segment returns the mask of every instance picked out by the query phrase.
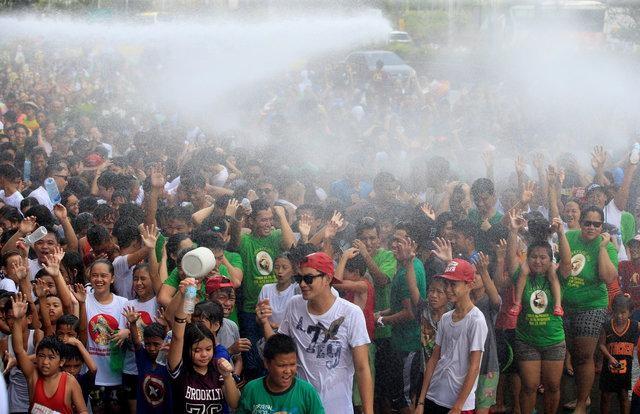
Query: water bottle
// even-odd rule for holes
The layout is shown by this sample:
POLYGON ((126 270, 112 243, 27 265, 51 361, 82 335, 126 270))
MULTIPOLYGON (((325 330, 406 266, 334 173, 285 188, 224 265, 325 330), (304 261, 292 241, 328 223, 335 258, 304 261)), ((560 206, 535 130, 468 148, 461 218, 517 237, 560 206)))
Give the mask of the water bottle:
POLYGON ((637 164, 640 160, 640 143, 636 142, 633 146, 632 150, 630 154, 629 162, 634 165, 637 164))
POLYGON ((48 194, 49 198, 54 205, 60 203, 61 201, 61 196, 56 183, 54 179, 50 177, 47 177, 44 182, 44 186, 48 194))
POLYGON ((27 160, 24 161, 23 170, 23 179, 26 183, 26 181, 30 181, 31 169, 31 161, 27 159, 27 160))
POLYGON ((156 363, 165 367, 167 363, 168 349, 172 339, 172 331, 169 331, 166 336, 164 340, 163 345, 160 350, 156 358, 156 363))
POLYGON ((41 226, 38 228, 28 236, 24 237, 25 242, 30 246, 34 246, 36 242, 40 240, 46 236, 48 232, 47 233, 47 229, 43 226, 41 226))
POLYGON ((194 310, 195 306, 196 299, 197 293, 197 289, 195 285, 189 285, 186 289, 184 296, 184 302, 183 309, 184 313, 188 314, 192 314, 194 310))
POLYGON ((241 201, 241 205, 245 211, 251 211, 251 203, 249 199, 247 198, 243 198, 241 201))

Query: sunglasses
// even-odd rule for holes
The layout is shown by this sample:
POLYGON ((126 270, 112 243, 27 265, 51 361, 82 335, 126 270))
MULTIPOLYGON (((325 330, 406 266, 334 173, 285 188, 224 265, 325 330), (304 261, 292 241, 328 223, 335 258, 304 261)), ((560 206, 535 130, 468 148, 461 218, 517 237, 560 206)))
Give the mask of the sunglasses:
POLYGON ((305 284, 310 285, 312 284, 315 278, 322 277, 326 275, 323 273, 316 275, 309 274, 305 275, 294 275, 293 278, 294 281, 299 284, 304 280, 305 284))
POLYGON ((597 221, 592 221, 586 220, 582 222, 582 225, 585 227, 589 227, 591 226, 595 228, 600 228, 603 224, 603 222, 597 221))

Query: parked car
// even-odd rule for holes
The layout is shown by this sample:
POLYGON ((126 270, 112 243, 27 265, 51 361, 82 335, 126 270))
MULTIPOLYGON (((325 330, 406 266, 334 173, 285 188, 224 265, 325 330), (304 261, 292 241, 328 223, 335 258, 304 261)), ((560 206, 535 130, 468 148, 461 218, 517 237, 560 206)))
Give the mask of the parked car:
POLYGON ((416 71, 401 58, 393 52, 381 50, 375 50, 371 51, 359 51, 349 54, 344 63, 349 66, 355 71, 358 76, 367 77, 375 70, 378 62, 382 62, 383 66, 383 71, 387 72, 392 78, 400 78, 405 80, 415 75, 416 71))
POLYGON ((407 32, 401 31, 393 31, 389 33, 388 42, 389 43, 401 43, 405 44, 413 42, 411 37, 407 32))

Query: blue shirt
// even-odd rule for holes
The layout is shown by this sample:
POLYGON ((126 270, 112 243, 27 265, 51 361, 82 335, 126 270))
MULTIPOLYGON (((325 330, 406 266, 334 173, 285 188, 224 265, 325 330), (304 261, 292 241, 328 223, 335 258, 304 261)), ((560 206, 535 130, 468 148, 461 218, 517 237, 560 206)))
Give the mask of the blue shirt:
POLYGON ((166 366, 155 364, 155 359, 151 360, 147 352, 144 348, 135 350, 135 356, 138 373, 137 398, 137 414, 168 413, 172 413, 171 385, 170 377, 166 366))

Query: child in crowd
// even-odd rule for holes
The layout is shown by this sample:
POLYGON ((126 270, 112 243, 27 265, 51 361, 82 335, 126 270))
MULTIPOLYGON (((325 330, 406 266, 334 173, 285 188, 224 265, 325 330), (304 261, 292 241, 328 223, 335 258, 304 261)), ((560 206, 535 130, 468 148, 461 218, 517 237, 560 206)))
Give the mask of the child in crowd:
POLYGON ((84 414, 88 412, 82 395, 82 391, 75 377, 65 372, 60 371, 65 362, 62 356, 63 343, 54 337, 46 337, 37 345, 35 366, 30 357, 23 347, 23 334, 22 327, 26 322, 25 318, 27 311, 28 305, 22 294, 18 293, 15 298, 11 299, 13 315, 15 319, 16 329, 11 339, 18 365, 27 379, 30 399, 30 413, 45 413, 53 411, 65 414, 70 414, 75 411, 79 414, 84 414))
POLYGON ((640 332, 640 324, 630 319, 632 307, 631 298, 625 294, 619 294, 613 299, 612 310, 613 317, 604 324, 598 345, 604 357, 604 362, 600 376, 600 384, 601 398, 600 413, 605 414, 610 413, 610 404, 613 396, 617 397, 621 413, 629 412, 629 404, 628 393, 631 388, 633 356, 634 347, 636 346, 640 332))
POLYGON ((289 301, 294 295, 300 293, 297 284, 292 284, 292 279, 295 269, 294 264, 291 258, 290 253, 286 252, 278 256, 274 263, 274 267, 277 283, 272 283, 264 285, 261 289, 259 296, 259 302, 268 298, 273 312, 269 320, 273 329, 277 329, 282 321, 284 312, 289 301))
POLYGON ((10 251, 2 255, 1 271, 4 276, 0 281, 0 289, 15 293, 18 292, 19 279, 18 276, 17 269, 22 263, 22 258, 20 254, 17 250, 10 250, 10 251))
POLYGON ((165 327, 156 322, 145 324, 141 334, 139 327, 142 313, 130 305, 124 308, 123 314, 127 320, 134 349, 137 373, 134 377, 136 381, 135 394, 135 412, 139 414, 154 413, 170 413, 172 409, 170 386, 170 378, 166 366, 158 364, 156 360, 159 352, 163 345, 165 334, 165 327))
MULTIPOLYGON (((204 323, 186 323, 187 315, 184 311, 184 292, 188 286, 196 285, 195 279, 188 278, 180 282, 179 293, 173 298, 177 303, 177 309, 174 316, 173 335, 168 354, 167 365, 170 375, 173 380, 173 390, 174 408, 179 412, 191 412, 195 410, 202 413, 213 414, 223 413, 223 407, 237 408, 240 394, 232 375, 233 367, 225 358, 215 357, 216 342, 214 333, 206 327, 204 323)), ((222 319, 222 314, 220 310, 220 319, 215 322, 218 326, 222 319)))
POLYGON ((475 394, 488 328, 483 313, 472 303, 470 295, 475 279, 475 270, 469 262, 461 259, 455 259, 448 264, 442 277, 446 281, 448 299, 454 304, 454 309, 442 316, 436 336, 436 345, 426 367, 422 387, 417 403, 416 414, 446 414, 453 410, 457 412, 472 413, 475 408, 475 394))
POLYGON ((621 261, 619 263, 619 268, 620 282, 622 291, 630 295, 632 303, 632 313, 631 318, 635 321, 640 321, 640 235, 638 235, 628 241, 627 246, 628 256, 629 260, 621 261))
POLYGON ((268 372, 265 377, 253 380, 244 387, 239 405, 236 414, 251 414, 260 412, 279 413, 301 413, 325 414, 319 395, 312 385, 296 376, 297 370, 297 358, 295 341, 290 337, 282 334, 275 334, 266 341, 264 348, 264 361, 268 372))
MULTIPOLYGON (((155 298, 152 281, 149 272, 149 266, 144 263, 135 266, 132 272, 133 288, 135 299, 129 300, 126 304, 126 308, 133 308, 138 315, 135 326, 138 331, 138 337, 142 337, 144 328, 154 322, 158 309, 157 303, 155 298)), ((138 372, 136 367, 135 350, 132 343, 126 350, 124 362, 122 382, 125 390, 131 411, 135 410, 137 403, 138 372)))
POLYGON ((56 321, 56 337, 62 342, 67 345, 64 354, 65 363, 63 367, 64 371, 74 376, 80 385, 83 393, 84 402, 88 401, 89 391, 94 385, 97 370, 97 366, 81 340, 79 339, 80 335, 80 321, 75 315, 64 315, 56 321), (86 372, 81 373, 84 364, 87 368, 86 372))

